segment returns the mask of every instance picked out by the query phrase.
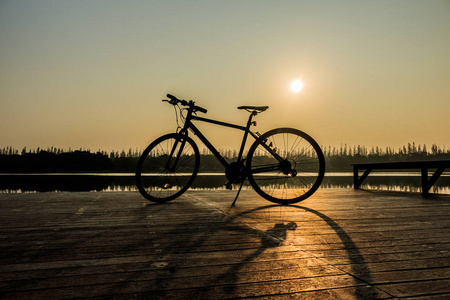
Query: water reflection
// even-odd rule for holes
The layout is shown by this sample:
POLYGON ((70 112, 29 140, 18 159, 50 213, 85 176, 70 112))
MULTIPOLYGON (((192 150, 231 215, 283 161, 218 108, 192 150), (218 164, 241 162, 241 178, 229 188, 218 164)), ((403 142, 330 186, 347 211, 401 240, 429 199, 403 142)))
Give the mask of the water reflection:
MULTIPOLYGON (((60 174, 0 174, 0 193, 38 192, 86 191, 103 191, 107 192, 126 191, 137 191, 134 179, 134 174, 128 173, 120 173, 98 174, 93 173, 79 174, 60 174)), ((410 192, 421 192, 421 179, 420 174, 414 173, 375 173, 366 178, 361 188, 410 192)), ((226 177, 222 174, 210 174, 199 174, 191 188, 199 190, 221 189, 225 189, 226 177)), ((353 188, 353 175, 350 173, 327 173, 320 188, 353 188)), ((444 172, 429 192, 436 193, 450 194, 450 174, 444 172)), ((247 189, 251 189, 247 181, 242 188, 247 189)))

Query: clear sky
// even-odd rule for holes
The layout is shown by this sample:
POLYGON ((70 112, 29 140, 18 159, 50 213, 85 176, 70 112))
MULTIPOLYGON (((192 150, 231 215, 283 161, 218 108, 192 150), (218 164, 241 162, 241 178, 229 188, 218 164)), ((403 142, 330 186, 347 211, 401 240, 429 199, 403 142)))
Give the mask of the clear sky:
MULTIPOLYGON (((399 147, 409 142, 450 147, 450 1, 267 1, 263 0, 145 1, 3 1, 0 5, 0 148, 7 146, 34 148, 47 146, 112 150, 143 148, 155 137, 175 130, 173 109, 161 101, 167 92, 183 98, 196 100, 197 104, 208 109, 207 117, 244 124, 248 115, 235 108, 240 105, 269 105, 270 109, 257 117, 259 131, 263 132, 274 127, 285 126, 298 128, 310 134, 322 145, 352 144, 399 147), (288 88, 295 79, 301 79, 304 85, 300 92, 294 93, 288 88)), ((204 132, 223 148, 237 148, 230 131, 210 126, 204 132)))

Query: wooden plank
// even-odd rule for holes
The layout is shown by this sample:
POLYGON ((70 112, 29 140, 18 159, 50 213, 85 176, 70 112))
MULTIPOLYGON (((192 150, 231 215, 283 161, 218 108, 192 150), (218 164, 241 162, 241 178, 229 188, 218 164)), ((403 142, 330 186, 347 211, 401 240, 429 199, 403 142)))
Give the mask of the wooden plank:
POLYGON ((405 161, 397 162, 375 163, 363 163, 353 164, 353 166, 356 166, 361 169, 371 168, 382 169, 421 169, 422 167, 433 168, 438 168, 442 167, 446 168, 450 167, 450 160, 433 160, 431 161, 405 161))

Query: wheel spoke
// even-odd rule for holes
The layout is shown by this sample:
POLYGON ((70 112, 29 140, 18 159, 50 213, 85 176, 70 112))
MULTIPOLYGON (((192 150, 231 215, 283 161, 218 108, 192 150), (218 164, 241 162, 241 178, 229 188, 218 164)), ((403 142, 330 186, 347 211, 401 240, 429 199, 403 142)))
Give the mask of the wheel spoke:
POLYGON ((174 199, 183 193, 192 183, 198 171, 199 165, 199 155, 198 148, 192 140, 178 134, 170 134, 161 137, 153 142, 143 153, 138 163, 138 167, 136 175, 136 182, 139 190, 144 197, 152 201, 163 202, 174 199), (185 141, 183 149, 181 149, 181 142, 185 141), (169 163, 169 155, 173 153, 169 163))
POLYGON ((250 182, 256 191, 262 196, 271 201, 279 203, 294 203, 307 198, 317 189, 323 179, 324 171, 324 162, 323 155, 320 148, 314 140, 303 132, 293 129, 287 129, 285 128, 273 130, 261 136, 260 141, 267 139, 267 146, 272 145, 271 149, 277 149, 276 153, 281 157, 282 161, 271 163, 267 161, 272 158, 270 153, 261 143, 255 142, 249 150, 248 164, 249 168, 249 178, 250 182), (281 163, 283 164, 283 172, 287 172, 291 173, 288 168, 292 169, 292 176, 288 176, 280 172, 277 174, 273 174, 273 169, 275 165, 279 170, 281 163))

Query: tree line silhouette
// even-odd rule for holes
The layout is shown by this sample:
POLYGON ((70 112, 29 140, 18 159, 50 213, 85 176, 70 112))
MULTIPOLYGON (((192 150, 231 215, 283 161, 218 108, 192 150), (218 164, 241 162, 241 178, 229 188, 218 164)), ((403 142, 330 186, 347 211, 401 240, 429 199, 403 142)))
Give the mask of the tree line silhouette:
MULTIPOLYGON (((20 151, 11 147, 0 148, 0 172, 8 173, 51 172, 134 172, 138 160, 142 151, 135 149, 108 152, 102 151, 92 152, 88 149, 66 150, 54 147, 30 149, 24 148, 20 151)), ((337 172, 352 171, 351 163, 427 160, 437 160, 450 159, 450 149, 433 144, 429 149, 426 145, 417 145, 413 142, 397 149, 389 147, 381 148, 382 147, 350 146, 344 144, 339 147, 322 147, 326 161, 326 170, 337 172)), ((200 172, 223 172, 223 167, 211 153, 208 149, 202 149, 200 161, 200 172)), ((220 153, 231 162, 237 158, 237 150, 219 149, 220 153)))

